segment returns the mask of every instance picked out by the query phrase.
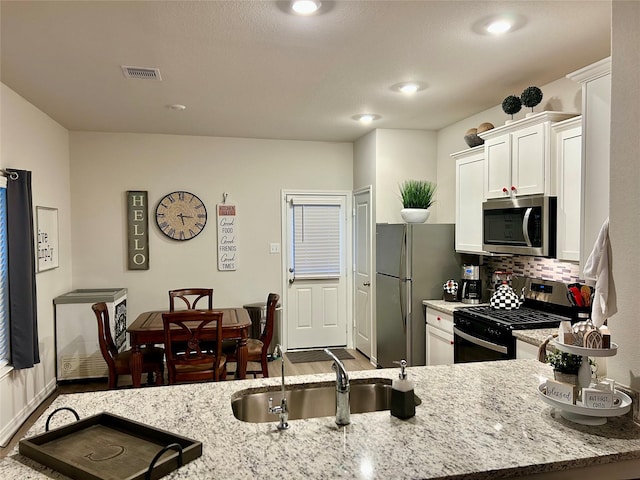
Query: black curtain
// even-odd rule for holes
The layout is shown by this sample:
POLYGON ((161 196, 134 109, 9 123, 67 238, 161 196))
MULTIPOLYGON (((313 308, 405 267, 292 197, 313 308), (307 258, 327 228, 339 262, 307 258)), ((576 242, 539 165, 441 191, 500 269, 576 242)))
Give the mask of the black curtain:
POLYGON ((35 260, 34 224, 32 202, 31 171, 10 169, 19 176, 15 179, 15 175, 10 176, 7 181, 7 230, 9 266, 9 311, 11 363, 15 369, 30 368, 40 362, 39 355, 37 325, 37 306, 35 272, 35 260))

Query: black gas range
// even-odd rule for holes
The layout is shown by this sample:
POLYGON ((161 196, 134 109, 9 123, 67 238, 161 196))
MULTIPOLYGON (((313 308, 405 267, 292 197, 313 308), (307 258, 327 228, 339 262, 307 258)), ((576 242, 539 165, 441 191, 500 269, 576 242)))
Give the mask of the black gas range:
POLYGON ((454 313, 454 363, 508 359, 516 358, 516 339, 513 335, 513 330, 556 328, 563 321, 572 319, 573 309, 566 296, 567 287, 564 283, 526 277, 513 279, 514 290, 525 299, 520 309, 508 310, 498 310, 488 306, 475 306, 456 309, 454 313))

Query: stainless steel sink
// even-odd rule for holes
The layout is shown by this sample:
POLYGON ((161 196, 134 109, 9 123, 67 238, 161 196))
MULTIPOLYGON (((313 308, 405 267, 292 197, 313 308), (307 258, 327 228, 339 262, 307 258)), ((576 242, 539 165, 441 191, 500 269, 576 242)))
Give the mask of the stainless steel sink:
MULTIPOLYGON (((336 387, 335 382, 327 382, 310 386, 300 385, 286 385, 285 395, 289 411, 289 420, 334 416, 336 412, 336 387)), ((350 390, 350 408, 351 414, 389 410, 391 399, 391 380, 382 378, 373 379, 356 379, 351 381, 350 390)), ((281 386, 273 386, 266 392, 253 392, 249 390, 237 393, 232 400, 232 408, 235 417, 241 421, 254 423, 273 422, 278 420, 277 415, 269 414, 268 409, 269 398, 273 399, 273 405, 279 405, 282 399, 281 386)), ((415 395, 416 406, 422 401, 415 395)))

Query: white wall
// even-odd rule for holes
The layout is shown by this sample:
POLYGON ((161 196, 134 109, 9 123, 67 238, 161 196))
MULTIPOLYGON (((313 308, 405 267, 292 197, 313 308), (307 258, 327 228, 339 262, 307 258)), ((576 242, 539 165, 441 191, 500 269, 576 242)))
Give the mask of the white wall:
MULTIPOLYGON (((469 129, 478 127, 481 123, 488 122, 497 127, 503 125, 510 117, 503 112, 501 104, 437 131, 437 164, 438 184, 443 186, 440 190, 438 198, 438 223, 455 223, 455 161, 449 155, 469 148, 464 140, 464 135, 469 129), (452 187, 444 189, 444 185, 452 187)), ((534 107, 535 112, 548 111, 559 111, 581 113, 581 85, 566 78, 562 78, 540 87, 543 93, 543 99, 540 105, 534 107)), ((522 118, 531 110, 525 107, 517 114, 513 116, 515 120, 522 118)), ((522 92, 504 92, 504 98, 511 94, 518 95, 522 92)))
MULTIPOLYGON (((399 184, 408 179, 416 179, 437 182, 436 133, 432 131, 412 130, 376 129, 376 147, 375 218, 377 223, 403 223, 400 213, 402 206, 399 190, 399 184)), ((440 202, 439 190, 451 188, 447 185, 438 185, 436 193, 436 202, 430 209, 432 213, 427 223, 442 223, 438 217, 438 210, 440 202)))
POLYGON ((122 287, 128 288, 128 310, 130 322, 142 311, 165 308, 168 304, 168 289, 191 287, 210 287, 214 289, 214 305, 220 307, 265 301, 269 292, 282 293, 280 254, 269 254, 269 242, 281 243, 280 195, 281 189, 351 190, 353 179, 352 144, 164 135, 72 132, 70 136, 73 258, 73 288, 122 287), (182 242, 170 240, 160 232, 154 220, 156 204, 163 195, 176 190, 185 190, 198 195, 208 209, 208 222, 203 232, 192 240, 182 242), (127 190, 147 190, 149 202, 149 271, 127 271, 126 210, 125 200, 127 190), (227 202, 237 204, 239 222, 239 250, 237 271, 217 271, 215 205, 221 203, 225 192, 229 194, 227 202))
POLYGON ((32 171, 32 182, 34 214, 36 206, 58 207, 59 235, 59 268, 36 274, 40 363, 31 369, 13 370, 0 376, 0 444, 5 444, 28 416, 55 387, 54 313, 53 298, 70 290, 72 266, 70 224, 70 199, 68 131, 3 84, 0 84, 0 103, 1 131, 0 168, 13 168, 32 171))
POLYGON ((638 240, 640 236, 640 193, 638 189, 640 182, 640 169, 637 162, 640 157, 640 141, 638 135, 640 128, 640 93, 637 88, 640 83, 640 54, 637 47, 640 43, 640 2, 613 1, 612 6, 613 33, 612 38, 612 96, 610 190, 610 235, 613 259, 613 270, 618 302, 618 313, 608 321, 614 341, 619 344, 618 355, 608 359, 608 375, 618 381, 640 391, 640 316, 640 298, 637 291, 638 277, 638 240))
POLYGON ((375 187, 376 177, 376 138, 377 130, 374 130, 356 140, 354 144, 353 157, 354 170, 353 177, 353 189, 357 190, 364 187, 370 186, 375 187))

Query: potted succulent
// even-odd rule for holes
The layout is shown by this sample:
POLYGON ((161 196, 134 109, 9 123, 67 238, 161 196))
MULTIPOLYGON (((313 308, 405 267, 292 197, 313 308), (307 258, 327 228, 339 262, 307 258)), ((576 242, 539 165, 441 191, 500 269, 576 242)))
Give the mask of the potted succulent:
POLYGON ((400 195, 403 206, 401 213, 402 218, 408 223, 424 223, 428 218, 430 214, 429 207, 433 204, 436 187, 436 183, 423 180, 407 180, 400 185, 400 195))
POLYGON ((582 364, 582 356, 564 352, 557 351, 548 354, 547 359, 548 363, 552 365, 554 369, 554 376, 555 380, 578 385, 578 373, 582 364))

